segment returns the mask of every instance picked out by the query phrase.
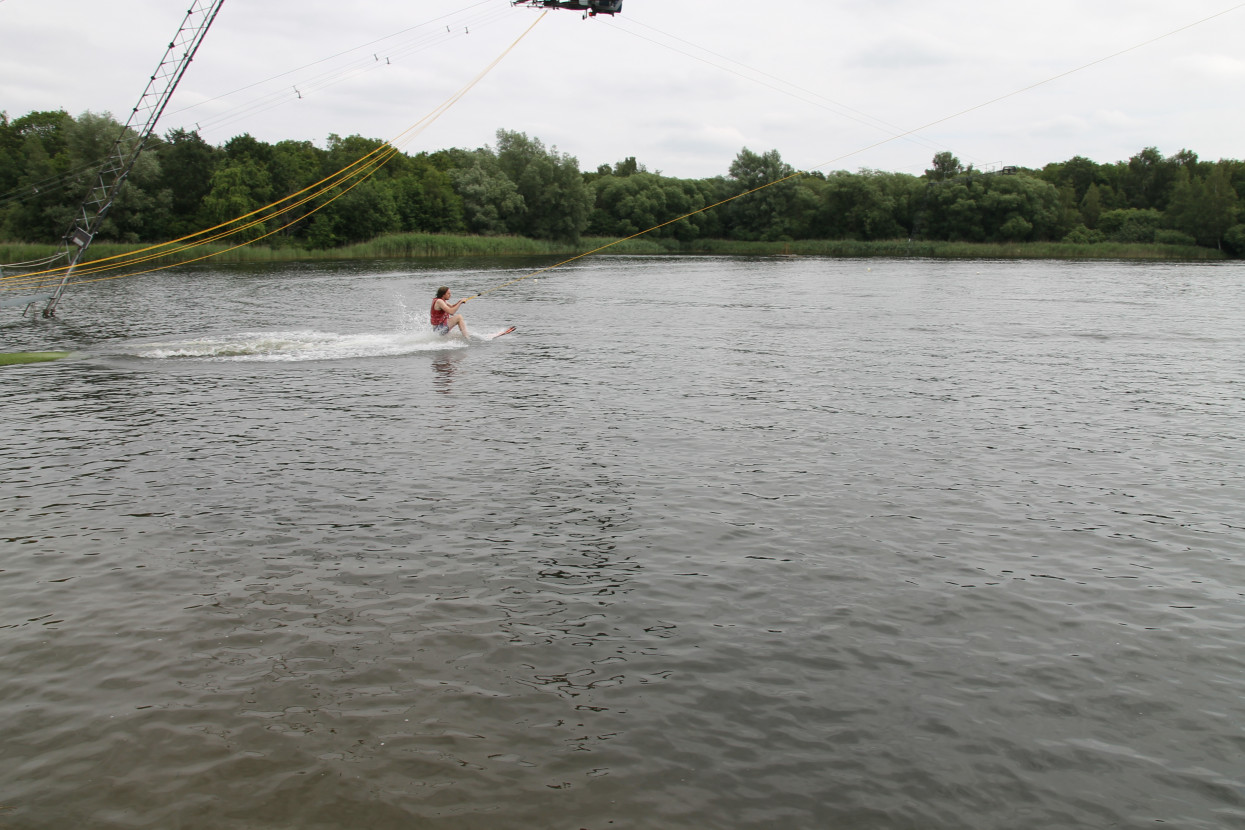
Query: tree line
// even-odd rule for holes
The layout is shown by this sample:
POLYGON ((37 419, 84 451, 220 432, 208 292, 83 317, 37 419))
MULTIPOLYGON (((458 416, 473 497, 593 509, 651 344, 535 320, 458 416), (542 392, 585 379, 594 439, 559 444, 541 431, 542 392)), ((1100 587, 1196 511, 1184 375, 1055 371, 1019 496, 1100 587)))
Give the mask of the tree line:
MULTIPOLYGON (((1126 161, 1101 164, 1080 156, 1034 169, 1016 167, 984 172, 962 164, 951 152, 938 153, 922 176, 873 170, 796 172, 775 150, 762 153, 743 148, 723 176, 685 180, 649 171, 633 157, 582 172, 577 159, 520 132, 499 130, 494 146, 395 155, 371 177, 316 211, 312 202, 277 220, 242 231, 253 239, 275 230, 266 243, 325 249, 404 231, 505 235, 574 242, 582 235, 624 237, 652 229, 649 236, 678 243, 707 239, 782 241, 829 239, 1006 242, 1044 241, 1157 243, 1213 247, 1245 257, 1245 161, 1204 161, 1186 149, 1168 157, 1149 146, 1126 161)), ((308 141, 263 142, 245 134, 213 147, 193 131, 176 129, 153 139, 128 177, 98 236, 120 242, 162 242, 227 222, 315 184, 385 144, 378 139, 330 135, 323 149, 308 141)), ((12 119, 0 111, 0 240, 54 244, 66 232, 122 126, 107 114, 40 111, 12 119)))

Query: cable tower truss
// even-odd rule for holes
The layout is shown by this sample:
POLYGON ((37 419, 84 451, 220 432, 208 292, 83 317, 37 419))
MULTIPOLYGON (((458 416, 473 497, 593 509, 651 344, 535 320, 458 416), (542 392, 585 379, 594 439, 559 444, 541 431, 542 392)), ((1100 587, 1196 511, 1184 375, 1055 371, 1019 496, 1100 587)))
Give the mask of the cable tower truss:
POLYGON ((186 16, 112 148, 106 162, 98 169, 96 182, 81 205, 78 216, 65 235, 52 262, 65 262, 64 267, 45 272, 46 276, 31 287, 32 295, 0 300, 0 305, 25 307, 23 317, 32 313, 43 303, 42 317, 54 317, 56 309, 73 273, 101 226, 119 191, 150 139, 158 121, 225 0, 192 0, 186 16))

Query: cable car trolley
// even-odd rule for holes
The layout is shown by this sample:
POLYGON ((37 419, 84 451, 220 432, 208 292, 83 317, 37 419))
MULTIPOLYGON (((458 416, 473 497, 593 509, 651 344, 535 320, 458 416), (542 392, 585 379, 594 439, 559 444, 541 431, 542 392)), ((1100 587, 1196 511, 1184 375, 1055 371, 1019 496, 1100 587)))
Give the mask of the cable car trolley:
POLYGON ((613 15, 621 12, 622 0, 512 0, 512 5, 528 5, 533 7, 573 9, 585 12, 585 17, 594 16, 601 14, 613 15))

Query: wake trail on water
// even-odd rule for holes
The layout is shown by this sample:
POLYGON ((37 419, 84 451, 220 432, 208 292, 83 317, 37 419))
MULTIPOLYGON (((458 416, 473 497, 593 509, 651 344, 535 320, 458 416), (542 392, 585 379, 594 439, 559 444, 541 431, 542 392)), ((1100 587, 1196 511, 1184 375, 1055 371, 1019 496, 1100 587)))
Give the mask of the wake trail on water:
POLYGON ((324 361, 397 356, 417 353, 462 349, 487 342, 491 338, 473 333, 470 343, 456 336, 440 335, 428 329, 416 332, 409 331, 345 334, 312 330, 286 330, 215 335, 127 344, 107 351, 108 355, 157 360, 177 359, 248 362, 279 362, 324 361))
POLYGON ((461 350, 486 344, 497 337, 515 329, 491 327, 487 324, 472 325, 470 340, 465 340, 456 332, 447 335, 438 333, 427 323, 426 310, 409 307, 404 298, 398 297, 390 311, 392 316, 383 330, 346 333, 324 329, 313 323, 298 323, 275 329, 244 329, 231 331, 223 327, 201 333, 178 333, 103 342, 92 347, 75 351, 75 356, 160 361, 287 363, 381 358, 461 350))

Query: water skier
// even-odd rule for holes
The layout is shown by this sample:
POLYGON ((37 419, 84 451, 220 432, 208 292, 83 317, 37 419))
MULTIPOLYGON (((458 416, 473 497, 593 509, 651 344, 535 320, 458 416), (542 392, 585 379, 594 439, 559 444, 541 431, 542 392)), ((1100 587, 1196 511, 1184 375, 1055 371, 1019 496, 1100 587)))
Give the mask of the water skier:
POLYGON ((436 333, 444 335, 449 334, 453 328, 457 327, 465 339, 470 339, 462 314, 456 313, 459 307, 470 299, 468 297, 454 303, 449 302, 452 293, 448 287, 442 286, 437 291, 430 310, 430 321, 436 333))

